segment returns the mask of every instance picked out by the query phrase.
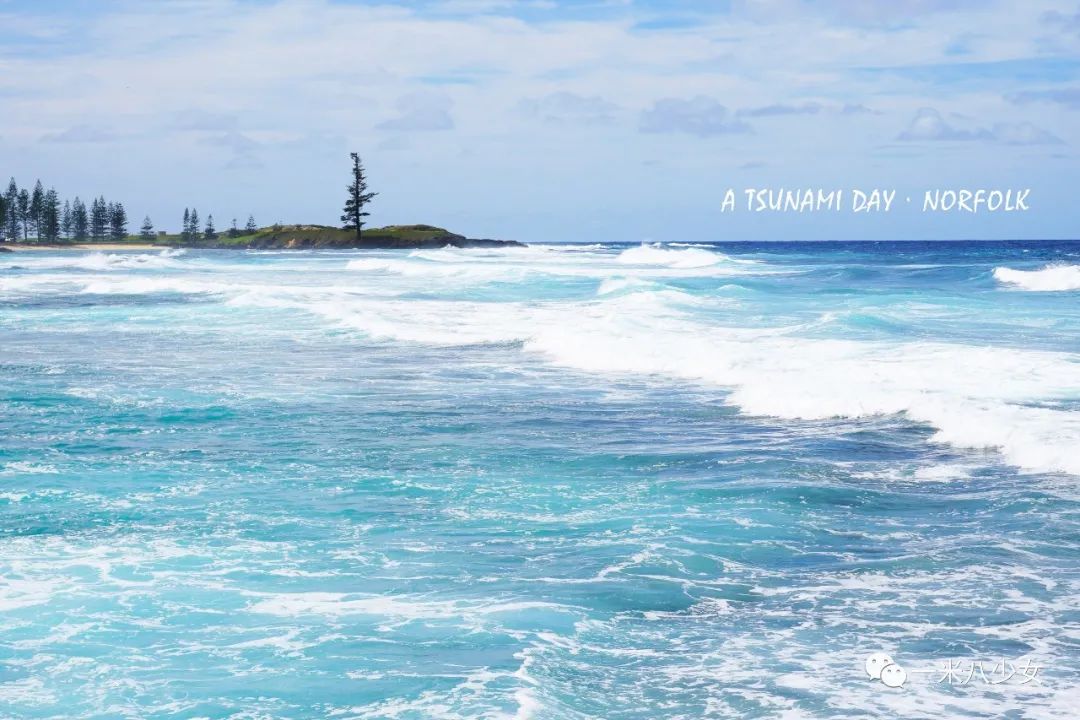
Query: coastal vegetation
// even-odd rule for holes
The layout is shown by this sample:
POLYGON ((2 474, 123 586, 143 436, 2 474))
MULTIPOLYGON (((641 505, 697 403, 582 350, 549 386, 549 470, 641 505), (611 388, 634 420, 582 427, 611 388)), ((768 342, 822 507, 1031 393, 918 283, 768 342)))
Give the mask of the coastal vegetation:
POLYGON ((352 183, 347 187, 348 195, 341 220, 344 224, 342 229, 355 232, 356 240, 359 245, 362 241, 362 229, 365 223, 363 219, 371 214, 363 209, 378 193, 368 191, 368 186, 362 162, 358 154, 354 152, 349 154, 352 162, 352 183))
POLYGON ((0 195, 0 241, 49 244, 103 242, 124 242, 128 237, 128 216, 122 203, 108 201, 102 196, 92 199, 89 206, 77 196, 72 200, 65 200, 62 205, 55 187, 45 190, 39 179, 31 190, 18 187, 16 180, 12 177, 5 192, 0 195))
POLYGON ((107 201, 102 195, 90 201, 89 207, 78 197, 62 203, 55 189, 45 190, 39 180, 32 190, 19 188, 13 177, 5 193, 0 194, 0 242, 47 245, 83 245, 97 243, 205 248, 414 248, 421 247, 519 245, 510 241, 474 240, 437 226, 420 224, 366 228, 367 207, 377 193, 370 191, 362 161, 357 153, 350 153, 351 180, 339 227, 311 224, 277 224, 260 228, 251 214, 242 228, 235 217, 222 233, 209 212, 204 221, 197 208, 184 208, 179 232, 171 233, 157 229, 149 216, 145 216, 137 233, 129 235, 127 211, 122 203, 107 201))

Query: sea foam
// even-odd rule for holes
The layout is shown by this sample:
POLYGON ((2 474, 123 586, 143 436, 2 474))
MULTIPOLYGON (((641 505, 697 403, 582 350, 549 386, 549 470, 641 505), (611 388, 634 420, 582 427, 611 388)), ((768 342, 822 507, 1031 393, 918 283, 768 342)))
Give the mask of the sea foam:
POLYGON ((1013 269, 1006 267, 998 267, 994 269, 993 274, 998 281, 1023 290, 1044 292, 1080 290, 1080 265, 1050 265, 1042 269, 1029 271, 1013 269))

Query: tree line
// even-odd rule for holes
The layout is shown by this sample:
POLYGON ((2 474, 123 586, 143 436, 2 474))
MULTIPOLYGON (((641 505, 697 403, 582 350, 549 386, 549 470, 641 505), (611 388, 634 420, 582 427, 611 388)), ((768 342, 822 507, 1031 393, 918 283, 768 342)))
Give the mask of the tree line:
MULTIPOLYGON (((128 238, 128 214, 122 202, 109 202, 102 196, 92 199, 89 205, 78 197, 62 202, 55 188, 45 189, 39 179, 32 189, 20 188, 13 177, 6 190, 0 194, 0 242, 39 242, 48 244, 115 241, 122 241, 128 238)), ((208 216, 205 227, 201 228, 197 211, 185 209, 181 237, 184 242, 212 241, 221 237, 214 226, 213 215, 208 216)), ((246 226, 242 230, 234 219, 225 234, 231 238, 252 234, 258 230, 253 216, 249 216, 246 226)), ((143 221, 138 234, 139 239, 148 242, 155 240, 158 234, 148 215, 143 221)))
MULTIPOLYGON (((108 202, 103 196, 92 199, 89 206, 78 197, 62 202, 54 187, 46 191, 39 179, 32 190, 19 187, 13 177, 6 191, 0 195, 0 241, 30 241, 31 237, 43 243, 122 241, 128 237, 128 217, 122 202, 108 202)), ((378 193, 369 192, 363 165, 358 153, 350 153, 352 182, 347 188, 348 195, 341 218, 344 229, 355 233, 358 244, 362 239, 362 230, 369 215, 365 208, 378 193)), ((201 224, 197 209, 185 207, 180 235, 181 242, 214 242, 221 237, 214 223, 213 215, 208 215, 205 225, 201 224)), ((231 239, 256 233, 258 229, 253 216, 249 216, 246 226, 241 230, 235 218, 225 234, 231 239)), ((151 242, 157 237, 151 219, 146 216, 140 229, 139 239, 151 242)))
POLYGON ((32 238, 37 241, 47 243, 122 240, 127 237, 127 214, 122 202, 107 202, 103 196, 91 200, 89 206, 78 197, 61 202, 55 187, 45 190, 39 179, 31 190, 19 187, 13 177, 4 193, 0 194, 0 241, 28 241, 32 238))
MULTIPOLYGON (((196 242, 200 240, 211 242, 215 241, 221 237, 215 226, 212 214, 208 215, 205 225, 200 230, 200 221, 197 209, 191 209, 185 208, 182 223, 180 237, 183 242, 196 242)), ((243 230, 240 229, 235 218, 233 218, 231 225, 225 233, 227 237, 232 238, 255 234, 258 229, 253 216, 249 215, 248 220, 243 230)))

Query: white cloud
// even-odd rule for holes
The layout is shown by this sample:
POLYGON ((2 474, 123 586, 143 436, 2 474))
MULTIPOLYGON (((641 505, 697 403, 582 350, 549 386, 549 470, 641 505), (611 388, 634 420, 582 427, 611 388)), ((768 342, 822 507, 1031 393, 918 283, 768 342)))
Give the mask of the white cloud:
POLYGON ((987 130, 977 130, 973 131, 955 128, 944 120, 940 113, 935 108, 926 108, 918 109, 907 129, 900 134, 897 139, 903 141, 964 141, 992 139, 992 135, 987 130))
POLYGON ((451 130, 455 126, 449 110, 453 107, 453 101, 445 95, 432 93, 413 93, 401 97, 397 103, 398 115, 377 125, 382 130, 405 132, 451 130))
POLYGON ((609 123, 614 121, 616 113, 620 110, 619 106, 596 95, 586 97, 572 92, 560 91, 538 98, 526 98, 519 103, 519 108, 528 116, 550 123, 559 124, 564 123, 592 125, 609 123))
MULTIPOLYGON (((174 3, 100 3, 87 14, 18 12, 21 25, 81 39, 71 43, 43 41, 30 52, 8 34, 0 37, 0 136, 10 173, 55 178, 58 187, 97 183, 111 195, 238 197, 260 183, 258 215, 278 214, 275 188, 284 188, 303 220, 336 219, 337 207, 323 207, 341 183, 335 153, 359 149, 382 185, 378 210, 397 220, 412 221, 416 200, 425 187, 396 178, 398 168, 425 167, 431 177, 453 172, 462 182, 423 195, 424 204, 456 214, 477 195, 497 200, 474 212, 492 222, 529 207, 522 198, 564 186, 567 175, 592 179, 592 191, 626 198, 626 186, 648 187, 661 173, 645 174, 643 162, 662 156, 669 189, 656 192, 681 208, 691 202, 680 186, 714 186, 722 172, 755 162, 762 182, 853 182, 883 172, 899 180, 942 171, 916 143, 905 144, 899 160, 873 166, 875 152, 922 106, 940 114, 921 118, 902 133, 906 140, 967 139, 1016 145, 1080 140, 1068 112, 1067 82, 1048 75, 1034 89, 1012 76, 974 87, 942 85, 932 74, 903 71, 939 66, 954 74, 965 72, 947 51, 964 32, 979 35, 962 62, 976 69, 1041 57, 1045 36, 1073 13, 1074 3, 1032 0, 1021 8, 1000 3, 939 8, 928 3, 736 2, 732 12, 695 11, 694 27, 636 33, 633 25, 656 15, 633 3, 591 3, 588 12, 568 13, 563 3, 528 8, 499 0, 454 0, 432 10, 432 3, 346 3, 327 0, 180 0, 174 3), (264 165, 241 182, 212 173, 227 162, 235 169, 254 158, 264 165), (169 173, 97 172, 103 163, 169 168, 169 173), (672 145, 712 137, 694 153, 672 154, 672 145), (994 121, 966 122, 954 119, 957 112, 994 121), (867 64, 897 72, 864 73, 867 64)), ((994 173, 981 142, 956 143, 948 171, 994 173)), ((484 234, 512 235, 516 227, 492 226, 484 234)), ((707 217, 712 198, 695 199, 707 217)), ((150 206, 152 215, 174 212, 150 206)), ((636 233, 640 218, 625 225, 636 233)))
POLYGON ((747 124, 733 117, 726 107, 715 100, 704 96, 699 96, 689 99, 667 98, 656 101, 652 107, 641 113, 639 128, 644 133, 685 133, 704 138, 719 135, 735 133, 747 133, 752 130, 747 124))
POLYGON ((41 142, 56 143, 103 143, 112 141, 118 138, 116 134, 107 129, 86 124, 80 124, 59 132, 47 133, 41 137, 41 142))
POLYGON ((946 122, 940 113, 934 108, 921 108, 915 115, 908 128, 899 135, 897 139, 903 141, 988 141, 1011 145, 1063 144, 1063 140, 1048 131, 1038 128, 1029 122, 1013 123, 997 123, 990 129, 979 128, 973 129, 959 129, 946 122))
POLYGON ((994 125, 991 132, 995 140, 1004 144, 1013 145, 1056 145, 1065 144, 1062 139, 1047 131, 1039 128, 1028 122, 1020 123, 999 123, 994 125))

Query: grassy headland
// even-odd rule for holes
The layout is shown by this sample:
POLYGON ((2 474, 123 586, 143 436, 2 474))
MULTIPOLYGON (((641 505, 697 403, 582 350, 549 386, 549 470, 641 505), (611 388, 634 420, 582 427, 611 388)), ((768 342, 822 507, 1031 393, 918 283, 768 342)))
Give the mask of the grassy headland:
POLYGON ((275 225, 235 237, 223 233, 215 239, 209 240, 202 236, 192 240, 177 234, 156 235, 152 240, 136 235, 129 235, 124 239, 99 242, 89 241, 67 244, 40 244, 28 245, 12 243, 7 246, 15 249, 56 248, 142 249, 148 247, 172 247, 230 249, 295 249, 328 248, 414 249, 418 248, 523 246, 519 242, 510 241, 473 239, 431 225, 403 225, 364 229, 359 243, 354 231, 319 225, 275 225))
POLYGON ((438 227, 427 225, 404 225, 365 229, 358 243, 355 232, 333 227, 317 225, 277 225, 260 229, 253 234, 247 234, 232 238, 223 235, 215 240, 197 239, 193 241, 184 241, 180 235, 161 236, 155 240, 155 244, 179 247, 232 248, 273 248, 296 249, 319 248, 406 248, 471 247, 521 245, 512 241, 484 240, 471 239, 438 227))

